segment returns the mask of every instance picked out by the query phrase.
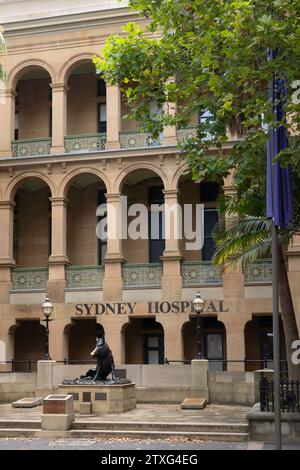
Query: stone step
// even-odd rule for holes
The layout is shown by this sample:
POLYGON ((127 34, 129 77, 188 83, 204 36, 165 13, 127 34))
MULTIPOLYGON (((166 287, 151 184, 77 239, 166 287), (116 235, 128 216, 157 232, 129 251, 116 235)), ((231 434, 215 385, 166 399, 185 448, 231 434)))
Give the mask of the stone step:
POLYGON ((35 430, 41 429, 41 421, 31 420, 33 421, 27 420, 0 420, 0 428, 1 430, 6 429, 25 429, 23 428, 30 429, 37 429, 35 430))
POLYGON ((0 428, 0 438, 29 438, 36 437, 36 432, 38 432, 39 431, 35 429, 19 428, 4 428, 6 429, 0 428))
POLYGON ((122 439, 126 438, 139 440, 144 439, 184 439, 206 441, 233 442, 247 442, 249 437, 247 433, 204 432, 184 432, 150 431, 124 431, 102 430, 101 432, 94 430, 73 430, 61 432, 50 431, 52 432, 23 428, 25 429, 0 429, 0 438, 57 438, 90 439, 96 439, 94 438, 104 439, 117 438, 122 439))
POLYGON ((73 430, 108 430, 154 431, 197 432, 221 432, 228 433, 232 432, 239 433, 248 433, 248 424, 244 423, 188 423, 144 422, 133 422, 99 421, 76 421, 73 424, 73 430))
POLYGON ((96 438, 98 437, 102 439, 117 438, 146 439, 171 439, 173 438, 178 439, 186 438, 192 440, 210 441, 229 442, 245 442, 249 440, 249 435, 245 432, 194 432, 156 431, 158 430, 152 431, 118 431, 104 429, 99 432, 98 430, 74 430, 68 431, 68 437, 75 438, 96 438))

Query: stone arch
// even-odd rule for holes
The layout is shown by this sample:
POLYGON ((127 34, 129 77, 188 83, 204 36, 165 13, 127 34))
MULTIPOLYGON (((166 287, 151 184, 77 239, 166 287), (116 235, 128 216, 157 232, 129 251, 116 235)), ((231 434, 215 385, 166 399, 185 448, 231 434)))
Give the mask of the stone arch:
POLYGON ((104 173, 100 170, 94 167, 83 167, 81 168, 77 168, 71 171, 64 177, 59 186, 58 192, 58 196, 61 197, 66 196, 69 188, 73 180, 78 176, 82 174, 92 174, 96 176, 101 180, 102 180, 106 187, 107 193, 111 192, 111 184, 110 182, 104 173))
POLYGON ((91 318, 72 318, 71 322, 65 326, 63 333, 66 337, 67 341, 67 355, 69 361, 83 361, 92 360, 90 354, 94 347, 96 342, 96 335, 105 335, 105 329, 102 324, 97 322, 97 318, 91 318))
POLYGON ((125 363, 132 364, 164 364, 164 353, 165 331, 163 323, 158 321, 154 316, 140 318, 136 317, 129 318, 129 321, 122 326, 123 346, 125 363), (149 343, 149 338, 151 339, 149 343))
MULTIPOLYGON (((227 333, 225 323, 219 320, 217 316, 201 316, 200 321, 201 347, 201 351, 208 360, 212 362, 209 363, 210 370, 225 370, 225 363, 227 355, 227 333)), ((181 330, 184 360, 188 362, 196 357, 197 349, 197 323, 198 319, 197 316, 190 316, 190 319, 183 324, 181 330)))
POLYGON ((32 68, 41 68, 47 71, 51 79, 52 83, 55 83, 56 79, 56 75, 52 67, 46 62, 42 60, 36 59, 27 60, 19 64, 12 70, 8 76, 8 88, 11 88, 15 90, 17 84, 20 78, 28 71, 32 68))
POLYGON ((41 325, 40 320, 36 318, 16 320, 16 324, 11 326, 8 333, 14 338, 13 342, 14 358, 16 362, 15 367, 15 371, 20 372, 28 372, 36 370, 36 362, 42 359, 45 353, 46 338, 45 333, 45 327, 41 325))
POLYGON ((92 60, 95 54, 90 52, 86 52, 86 53, 77 54, 70 59, 64 64, 59 73, 59 82, 67 84, 69 78, 73 70, 75 70, 80 63, 87 61, 92 60))
MULTIPOLYGON (((188 168, 189 165, 187 161, 184 162, 184 163, 180 165, 172 177, 171 184, 171 188, 169 189, 178 189, 179 187, 179 185, 180 179, 184 173, 188 168)), ((225 180, 223 177, 221 182, 220 180, 220 187, 223 187, 225 184, 225 180)))
POLYGON ((172 178, 170 185, 170 189, 178 189, 180 179, 184 172, 185 171, 186 171, 188 167, 188 163, 186 160, 184 163, 179 166, 173 175, 172 178))
POLYGON ((22 182, 31 178, 36 178, 41 180, 45 182, 48 186, 51 192, 52 197, 56 196, 56 188, 52 180, 47 176, 42 173, 38 172, 27 172, 25 173, 17 176, 13 178, 7 186, 4 192, 4 200, 9 200, 13 201, 17 190, 21 186, 22 182))
POLYGON ((155 165, 145 162, 137 162, 132 164, 127 167, 121 172, 120 172, 115 181, 115 184, 113 190, 114 193, 118 193, 122 192, 122 186, 127 176, 134 171, 139 170, 147 169, 154 172, 157 176, 161 178, 165 190, 170 188, 169 180, 165 172, 155 165))

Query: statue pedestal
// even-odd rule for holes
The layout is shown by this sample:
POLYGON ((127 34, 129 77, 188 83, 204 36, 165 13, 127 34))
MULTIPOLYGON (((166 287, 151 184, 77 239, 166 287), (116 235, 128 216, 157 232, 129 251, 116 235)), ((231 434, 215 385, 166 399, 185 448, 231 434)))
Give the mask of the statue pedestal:
POLYGON ((97 384, 94 385, 90 384, 83 385, 79 384, 69 385, 59 385, 59 394, 67 394, 73 396, 74 410, 77 414, 80 410, 80 403, 92 403, 92 413, 99 414, 122 413, 136 408, 136 393, 135 384, 130 383, 128 384, 117 384, 113 385, 109 384, 105 384, 101 385, 97 384))

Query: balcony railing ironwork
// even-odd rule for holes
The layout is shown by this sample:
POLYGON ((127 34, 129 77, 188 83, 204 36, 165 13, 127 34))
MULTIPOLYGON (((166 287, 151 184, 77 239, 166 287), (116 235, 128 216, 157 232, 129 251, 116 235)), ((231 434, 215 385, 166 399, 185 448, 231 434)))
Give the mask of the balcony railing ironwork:
POLYGON ((12 275, 12 291, 46 291, 46 284, 48 280, 48 268, 12 268, 11 277, 12 275))
POLYGON ((105 150, 106 138, 106 134, 84 134, 80 135, 70 135, 65 137, 65 143, 66 153, 82 153, 102 151, 105 150))
POLYGON ((162 263, 150 263, 148 264, 125 264, 123 267, 123 272, 124 288, 143 288, 145 287, 160 288, 161 284, 162 270, 162 263))
POLYGON ((151 135, 147 133, 137 132, 120 132, 120 145, 122 149, 130 149, 141 148, 154 147, 161 146, 161 138, 153 139, 151 135))
POLYGON ((42 156, 46 156, 50 154, 50 150, 52 143, 52 138, 38 138, 40 139, 20 140, 12 141, 12 151, 14 157, 21 157, 42 156))
POLYGON ((206 261, 192 262, 187 261, 182 263, 182 275, 183 287, 191 287, 203 285, 222 285, 222 279, 217 269, 213 266, 211 262, 206 261))
POLYGON ((190 127, 179 129, 177 131, 177 139, 179 144, 183 144, 186 141, 197 136, 197 126, 190 126, 190 127))
POLYGON ((247 284, 272 283, 272 259, 262 259, 252 263, 250 263, 245 267, 244 272, 245 283, 247 284))
POLYGON ((104 266, 67 266, 66 271, 67 289, 74 289, 97 288, 102 289, 103 284, 104 272, 104 266))

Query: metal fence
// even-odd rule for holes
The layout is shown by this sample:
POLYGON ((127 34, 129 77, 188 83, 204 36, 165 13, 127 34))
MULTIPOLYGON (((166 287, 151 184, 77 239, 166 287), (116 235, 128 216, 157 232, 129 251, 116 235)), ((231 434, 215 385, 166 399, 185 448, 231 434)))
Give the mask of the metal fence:
MULTIPOLYGON (((287 413, 296 412, 300 412, 300 381, 289 381, 286 379, 280 379, 280 401, 281 411, 287 413)), ((260 381, 260 410, 263 412, 274 412, 274 381, 272 380, 268 381, 268 380, 262 373, 260 381)))

